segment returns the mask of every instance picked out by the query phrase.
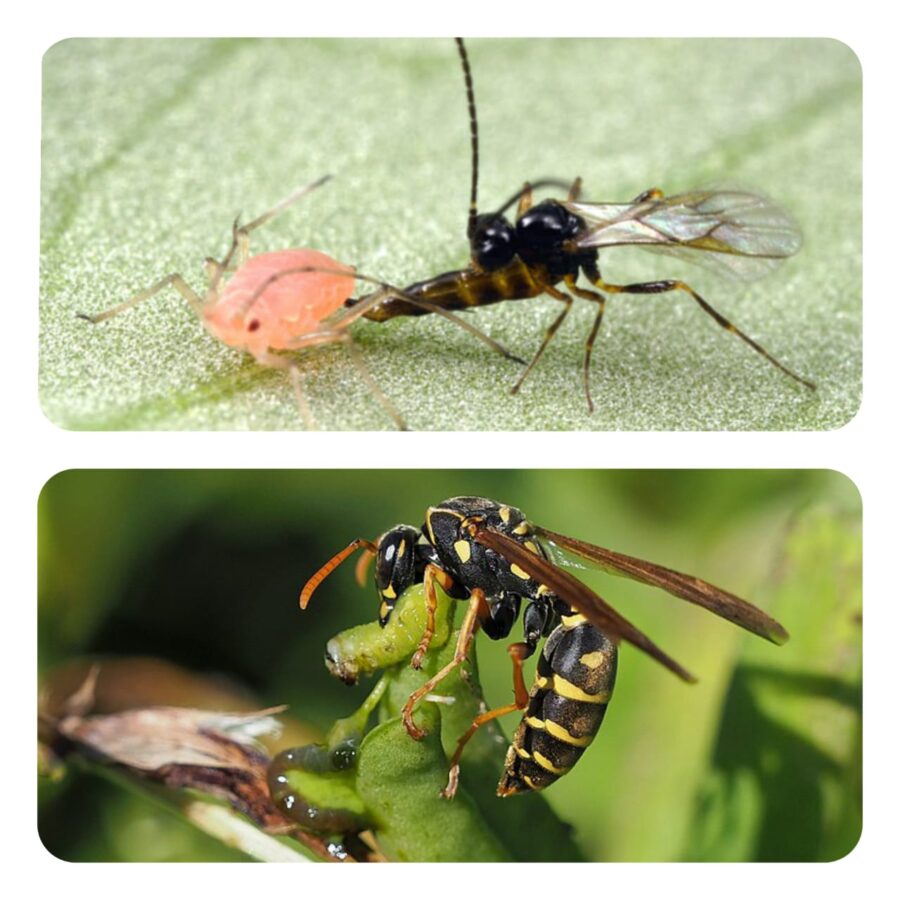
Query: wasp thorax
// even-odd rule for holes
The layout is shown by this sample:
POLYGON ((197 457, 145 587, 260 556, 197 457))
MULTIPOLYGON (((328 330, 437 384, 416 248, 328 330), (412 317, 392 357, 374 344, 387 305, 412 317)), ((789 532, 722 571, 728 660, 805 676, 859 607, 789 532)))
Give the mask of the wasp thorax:
POLYGON ((527 262, 532 261, 540 262, 546 253, 561 247, 563 243, 573 237, 578 231, 581 225, 581 220, 555 201, 544 201, 522 215, 516 225, 516 238, 518 254, 527 262))

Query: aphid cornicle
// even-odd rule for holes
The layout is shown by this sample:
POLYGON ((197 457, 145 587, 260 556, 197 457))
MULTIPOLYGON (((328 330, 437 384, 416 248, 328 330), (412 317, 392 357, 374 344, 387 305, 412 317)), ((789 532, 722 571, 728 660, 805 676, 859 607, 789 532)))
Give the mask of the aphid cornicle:
POLYGON ((618 641, 627 641, 651 656, 685 681, 694 682, 693 676, 587 586, 551 560, 551 549, 566 552, 606 571, 652 585, 699 606, 777 645, 787 640, 788 634, 776 620, 746 601, 698 578, 572 538, 533 524, 515 507, 480 497, 455 497, 428 508, 422 528, 399 524, 373 541, 357 538, 325 564, 308 580, 299 597, 303 609, 322 581, 357 549, 365 549, 365 561, 375 560, 375 582, 379 597, 379 621, 385 625, 399 596, 413 584, 424 583, 428 615, 426 627, 410 665, 419 668, 435 631, 436 584, 452 597, 467 603, 452 661, 423 684, 407 700, 402 715, 407 732, 416 740, 425 736, 412 719, 415 707, 465 660, 475 634, 480 628, 492 639, 507 638, 522 610, 523 640, 508 647, 513 669, 514 702, 479 715, 458 741, 444 795, 451 798, 457 789, 460 758, 466 743, 482 724, 509 712, 525 711, 509 750, 497 793, 502 796, 546 788, 575 764, 599 730, 615 683, 618 641), (522 670, 524 661, 535 652, 542 637, 546 637, 531 690, 526 689, 522 670))
POLYGON ((801 235, 791 216, 761 195, 739 190, 693 190, 666 197, 659 188, 648 189, 627 203, 589 203, 581 200, 581 178, 573 180, 565 202, 549 199, 532 206, 532 188, 563 184, 555 179, 544 179, 521 190, 496 211, 478 215, 478 128, 471 72, 463 40, 457 39, 466 84, 471 132, 472 177, 467 232, 471 257, 469 266, 408 285, 397 295, 385 290, 346 302, 348 306, 371 304, 363 317, 380 322, 399 316, 420 316, 430 311, 419 300, 450 311, 546 295, 560 301, 564 307, 545 332, 544 339, 513 386, 512 394, 518 391, 565 320, 576 296, 596 304, 595 320, 584 345, 583 384, 589 410, 594 411, 590 385, 591 353, 603 319, 608 294, 651 294, 681 292, 692 298, 717 324, 740 339, 790 378, 812 390, 816 384, 798 375, 709 304, 698 292, 680 278, 619 285, 602 279, 598 259, 601 248, 632 244, 703 264, 736 277, 751 279, 765 275, 800 249, 801 235), (506 210, 519 203, 515 223, 506 219, 506 210), (576 283, 581 274, 596 288, 587 290, 576 283))

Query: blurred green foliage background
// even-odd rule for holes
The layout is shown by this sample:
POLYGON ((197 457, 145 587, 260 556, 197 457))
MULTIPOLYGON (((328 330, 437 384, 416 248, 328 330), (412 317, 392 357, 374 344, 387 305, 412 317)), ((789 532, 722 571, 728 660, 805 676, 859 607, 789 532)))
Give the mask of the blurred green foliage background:
MULTIPOLYGON (((109 308, 175 270, 200 290, 203 258, 223 254, 235 215, 257 216, 300 186, 328 172, 335 180, 253 235, 253 251, 315 247, 370 275, 405 285, 467 264, 465 230, 470 174, 469 128, 461 71, 452 40, 73 40, 53 45, 43 59, 40 399, 48 418, 72 429, 296 429, 302 426, 287 379, 211 338, 174 290, 95 328, 74 315, 109 308)), ((679 261, 627 247, 602 252, 603 275, 613 283, 684 277, 722 313, 820 389, 814 394, 795 384, 718 326, 686 296, 612 297, 592 362, 596 412, 589 416, 580 381, 584 342, 595 316, 592 305, 580 300, 518 396, 507 396, 518 369, 452 324, 432 316, 353 327, 372 373, 417 430, 782 430, 839 428, 855 414, 861 393, 861 70, 853 51, 835 40, 470 40, 468 45, 478 104, 482 211, 500 206, 527 179, 584 177, 585 201, 625 202, 654 185, 671 194, 699 187, 733 185, 767 194, 795 216, 804 234, 803 250, 771 277, 749 285, 727 281, 679 261)), ((332 348, 306 353, 302 365, 312 410, 325 429, 369 430, 392 427, 345 353, 332 348)), ((547 297, 475 310, 469 320, 527 359, 560 307, 547 297)))
MULTIPOLYGON (((306 614, 297 609, 298 589, 317 567, 356 536, 373 538, 398 521, 420 526, 427 506, 458 494, 481 494, 520 507, 534 520, 550 528, 703 577, 751 600, 776 616, 791 631, 791 641, 779 649, 658 591, 599 573, 576 572, 701 679, 688 687, 628 645, 622 649, 616 693, 600 735, 577 767, 545 795, 560 817, 571 823, 587 858, 599 860, 824 860, 838 858, 853 848, 861 829, 861 529, 859 495, 844 476, 828 471, 322 471, 68 471, 50 480, 40 497, 39 646, 42 675, 78 657, 152 655, 201 672, 221 673, 254 691, 263 705, 289 703, 293 715, 323 729, 360 703, 365 687, 350 689, 328 677, 321 658, 326 640, 341 629, 377 617, 374 588, 359 589, 347 564, 323 584, 306 614)), ((39 831, 48 849, 67 860, 230 859, 236 855, 184 825, 176 817, 94 775, 72 771, 59 783, 41 783, 39 831)), ((512 689, 504 643, 479 638, 477 651, 489 704, 507 703, 512 689)), ((511 735, 515 716, 502 724, 511 735)))

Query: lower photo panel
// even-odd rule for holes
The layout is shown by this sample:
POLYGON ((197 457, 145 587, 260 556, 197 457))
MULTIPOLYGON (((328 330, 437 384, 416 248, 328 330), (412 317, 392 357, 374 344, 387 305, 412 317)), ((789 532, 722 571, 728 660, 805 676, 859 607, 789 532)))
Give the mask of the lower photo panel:
POLYGON ((853 483, 837 472, 816 470, 393 470, 72 470, 53 477, 39 496, 39 833, 48 852, 67 861, 831 861, 851 853, 862 831, 862 688, 861 499, 853 483))

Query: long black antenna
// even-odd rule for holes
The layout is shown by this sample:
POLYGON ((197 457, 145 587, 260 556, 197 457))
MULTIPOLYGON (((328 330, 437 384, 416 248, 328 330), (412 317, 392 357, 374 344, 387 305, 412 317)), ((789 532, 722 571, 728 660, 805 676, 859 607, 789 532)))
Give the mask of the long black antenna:
POLYGON ((474 236, 477 213, 477 194, 479 155, 478 130, 472 75, 465 46, 462 38, 455 38, 456 43, 460 56, 464 74, 467 98, 470 128, 472 155, 472 172, 471 189, 467 229, 467 235, 470 240, 474 236))

